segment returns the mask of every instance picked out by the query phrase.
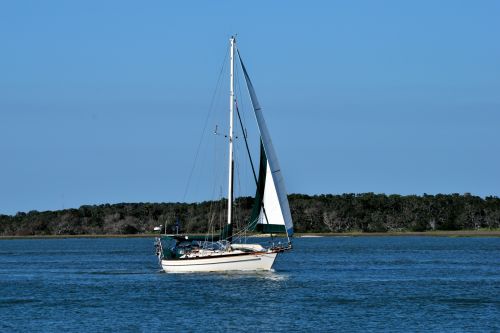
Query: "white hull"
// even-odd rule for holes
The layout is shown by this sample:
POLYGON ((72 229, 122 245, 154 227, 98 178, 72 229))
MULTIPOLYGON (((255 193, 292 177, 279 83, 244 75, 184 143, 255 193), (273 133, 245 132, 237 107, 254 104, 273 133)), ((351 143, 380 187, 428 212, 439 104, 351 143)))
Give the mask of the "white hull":
POLYGON ((273 264, 276 258, 277 254, 276 252, 261 252, 257 253, 248 253, 237 255, 221 255, 219 256, 172 260, 164 259, 161 260, 161 265, 164 271, 168 273, 197 272, 212 272, 235 271, 266 271, 271 270, 273 264))

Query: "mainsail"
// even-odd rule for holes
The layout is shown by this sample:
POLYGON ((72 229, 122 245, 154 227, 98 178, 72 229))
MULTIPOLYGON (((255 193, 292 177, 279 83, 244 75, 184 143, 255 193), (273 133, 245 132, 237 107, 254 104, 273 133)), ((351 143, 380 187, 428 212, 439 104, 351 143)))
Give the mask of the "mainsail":
POLYGON ((239 53, 238 53, 239 59, 243 70, 261 137, 261 152, 258 183, 256 196, 250 224, 250 227, 256 230, 264 232, 286 232, 288 236, 293 236, 293 224, 283 178, 279 164, 265 120, 253 86, 239 53))

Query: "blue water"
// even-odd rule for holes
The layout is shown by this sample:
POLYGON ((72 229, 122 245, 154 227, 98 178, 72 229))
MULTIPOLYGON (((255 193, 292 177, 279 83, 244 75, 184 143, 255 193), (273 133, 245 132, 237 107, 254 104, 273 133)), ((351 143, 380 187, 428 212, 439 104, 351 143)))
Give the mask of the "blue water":
POLYGON ((293 251, 280 256, 275 264, 275 272, 242 274, 167 274, 159 272, 152 248, 152 239, 67 239, 45 240, 0 240, 0 332, 77 331, 85 332, 220 331, 267 332, 271 331, 396 332, 500 332, 500 238, 379 237, 338 237, 334 238, 298 238, 293 251))

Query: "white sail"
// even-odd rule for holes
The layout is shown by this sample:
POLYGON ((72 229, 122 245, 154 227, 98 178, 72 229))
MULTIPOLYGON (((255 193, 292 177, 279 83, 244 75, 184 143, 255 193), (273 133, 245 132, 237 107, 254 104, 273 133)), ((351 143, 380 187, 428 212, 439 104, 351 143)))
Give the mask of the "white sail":
POLYGON ((278 195, 271 172, 269 163, 267 163, 266 174, 265 187, 262 201, 262 205, 259 217, 258 224, 271 225, 275 225, 286 226, 283 214, 281 208, 278 195))
POLYGON ((264 193, 262 200, 262 205, 261 212, 258 223, 262 224, 283 226, 289 236, 293 236, 293 224, 292 220, 284 182, 280 167, 264 117, 254 89, 240 55, 239 58, 242 67, 249 92, 261 136, 262 145, 264 149, 267 162, 264 193))

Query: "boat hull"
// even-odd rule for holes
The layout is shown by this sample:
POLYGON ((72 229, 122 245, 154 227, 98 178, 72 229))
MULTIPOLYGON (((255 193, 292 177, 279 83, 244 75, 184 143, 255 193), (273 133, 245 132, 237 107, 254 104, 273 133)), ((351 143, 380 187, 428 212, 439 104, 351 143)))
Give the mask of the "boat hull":
POLYGON ((223 255, 206 257, 183 259, 170 260, 166 259, 161 259, 161 265, 163 270, 168 273, 199 272, 213 272, 236 271, 270 271, 278 253, 275 252, 261 252, 259 253, 247 253, 235 255, 223 255))

